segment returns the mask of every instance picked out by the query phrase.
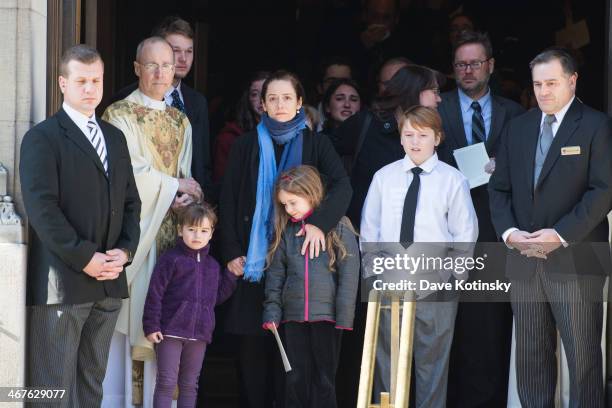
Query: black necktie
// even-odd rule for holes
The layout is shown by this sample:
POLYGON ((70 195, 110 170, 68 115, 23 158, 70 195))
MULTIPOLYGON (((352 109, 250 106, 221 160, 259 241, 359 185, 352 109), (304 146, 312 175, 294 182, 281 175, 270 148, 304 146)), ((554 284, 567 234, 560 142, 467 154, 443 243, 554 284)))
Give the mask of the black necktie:
POLYGON ((412 168, 413 178, 406 194, 403 209, 402 219, 401 223, 400 242, 406 249, 414 240, 414 231, 417 202, 420 185, 420 175, 424 169, 417 167, 412 168))
POLYGON ((473 110, 472 121, 472 144, 483 142, 486 140, 486 135, 484 121, 482 114, 482 109, 478 101, 473 101, 471 105, 473 110))
POLYGON ((185 107, 183 102, 181 101, 180 96, 177 89, 174 89, 172 93, 171 92, 172 101, 172 105, 170 106, 174 107, 182 112, 185 112, 185 107))

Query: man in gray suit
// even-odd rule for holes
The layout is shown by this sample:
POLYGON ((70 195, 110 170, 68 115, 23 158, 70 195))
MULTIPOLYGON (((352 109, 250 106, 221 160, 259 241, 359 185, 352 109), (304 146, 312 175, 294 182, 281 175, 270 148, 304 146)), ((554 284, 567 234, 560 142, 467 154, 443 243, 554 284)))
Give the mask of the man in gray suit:
MULTIPOLYGON (((464 292, 461 297, 455 324, 455 331, 450 360, 448 395, 448 408, 463 408, 487 406, 506 406, 512 327, 512 312, 508 303, 496 302, 474 302, 481 299, 470 299, 470 293, 464 292)), ((453 56, 454 71, 458 89, 443 94, 438 110, 442 118, 445 138, 438 151, 439 159, 457 168, 453 155, 453 150, 483 142, 490 158, 496 157, 503 128, 513 118, 524 112, 523 108, 515 102, 493 94, 489 87, 489 80, 495 65, 491 42, 486 34, 465 31, 457 39, 453 56)), ((475 248, 475 256, 482 256, 485 252, 489 258, 483 271, 470 270, 470 281, 503 279, 505 249, 502 244, 490 244, 498 241, 491 220, 489 208, 489 197, 486 184, 471 189, 471 195, 478 219, 479 229, 478 243, 475 248)), ((488 169, 491 173, 494 167, 492 158, 488 169)))
POLYGON ((99 407, 102 399, 102 382, 104 378, 111 338, 121 306, 121 299, 128 297, 127 281, 123 271, 136 249, 140 234, 139 221, 141 204, 135 182, 127 145, 120 130, 96 117, 95 109, 102 99, 103 79, 103 63, 97 51, 85 45, 77 45, 67 50, 60 61, 59 85, 64 96, 62 108, 55 114, 27 132, 21 145, 20 168, 21 187, 30 229, 27 284, 28 310, 28 386, 66 390, 61 402, 62 407, 99 407))

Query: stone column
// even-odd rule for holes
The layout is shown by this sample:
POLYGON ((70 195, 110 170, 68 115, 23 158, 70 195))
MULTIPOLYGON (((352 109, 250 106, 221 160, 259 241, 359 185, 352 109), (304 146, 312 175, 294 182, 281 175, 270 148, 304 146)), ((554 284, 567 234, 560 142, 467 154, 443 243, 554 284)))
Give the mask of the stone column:
POLYGON ((19 149, 24 133, 35 124, 45 119, 46 101, 46 92, 47 8, 47 0, 0 0, 0 37, 3 41, 0 50, 0 96, 0 161, 8 170, 8 190, 15 199, 18 212, 23 214, 23 209, 18 177, 19 149))
MULTIPOLYGON (((3 165, 0 169, 0 273, 2 279, 0 286, 0 379, 0 386, 18 387, 25 384, 25 352, 26 346, 25 331, 26 249, 23 224, 17 213, 24 214, 18 175, 20 144, 26 131, 45 118, 46 94, 47 0, 0 0, 0 79, 0 156, 0 161, 3 165)), ((23 406, 19 402, 5 406, 23 406)))

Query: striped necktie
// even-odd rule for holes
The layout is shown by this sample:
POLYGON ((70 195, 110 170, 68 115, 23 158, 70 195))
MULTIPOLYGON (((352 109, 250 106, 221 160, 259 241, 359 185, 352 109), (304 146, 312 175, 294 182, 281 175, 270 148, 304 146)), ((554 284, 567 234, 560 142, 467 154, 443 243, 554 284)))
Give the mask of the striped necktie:
POLYGON ((472 144, 480 143, 486 141, 486 136, 484 120, 482 114, 482 110, 481 106, 478 101, 473 101, 471 105, 473 110, 472 121, 472 144))
POLYGON ((93 120, 88 120, 87 127, 89 131, 89 139, 92 145, 96 151, 104 168, 106 173, 108 173, 108 166, 107 155, 105 145, 102 140, 102 136, 97 125, 93 120))

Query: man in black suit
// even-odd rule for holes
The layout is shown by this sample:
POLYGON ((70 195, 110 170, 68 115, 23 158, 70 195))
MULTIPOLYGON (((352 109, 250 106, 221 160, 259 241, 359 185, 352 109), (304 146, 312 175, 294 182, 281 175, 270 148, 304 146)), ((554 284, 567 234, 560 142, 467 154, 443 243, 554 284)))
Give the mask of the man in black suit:
MULTIPOLYGON (((506 406, 512 331, 512 313, 509 303, 494 302, 488 303, 473 301, 485 299, 470 299, 470 293, 463 293, 455 324, 455 332, 450 360, 448 394, 448 407, 506 406)), ((458 38, 454 49, 453 60, 457 89, 443 94, 438 110, 442 118, 445 138, 438 151, 439 158, 445 162, 457 167, 452 151, 474 144, 484 142, 488 154, 491 159, 488 170, 492 172, 502 130, 508 121, 524 112, 523 108, 515 102, 493 94, 489 87, 489 79, 495 67, 491 43, 486 33, 464 32, 458 38)), ((498 242, 491 220, 489 208, 489 197, 486 184, 470 190, 478 219, 479 234, 475 257, 486 253, 488 257, 487 268, 480 271, 474 270, 470 272, 470 280, 493 281, 497 278, 503 279, 505 249, 487 243, 498 242)))
MULTIPOLYGON (((218 192, 212 181, 212 170, 211 143, 209 129, 208 106, 205 96, 187 85, 183 80, 188 75, 194 59, 193 39, 194 33, 188 22, 180 18, 172 16, 167 18, 154 30, 152 35, 164 38, 171 46, 174 52, 175 60, 175 72, 172 86, 166 93, 164 98, 167 105, 173 106, 186 114, 192 126, 192 176, 202 187, 206 201, 216 203, 218 196, 218 192)), ((113 102, 123 99, 139 87, 137 82, 127 86, 119 91, 112 99, 113 102)))
POLYGON ((506 127, 497 156, 497 167, 489 183, 491 214, 496 231, 510 249, 507 264, 507 274, 512 283, 511 296, 516 328, 516 359, 518 394, 523 407, 553 407, 556 382, 556 331, 559 331, 567 356, 570 381, 570 407, 604 407, 601 340, 603 319, 602 293, 605 276, 610 268, 607 215, 612 203, 612 131, 609 117, 584 105, 575 96, 577 76, 576 65, 571 56, 563 50, 549 49, 539 54, 530 62, 534 91, 540 109, 534 109, 512 121, 506 127), (592 242, 602 243, 602 247, 592 242))
POLYGON ((28 385, 67 390, 61 406, 100 406, 110 341, 121 306, 121 299, 128 297, 126 276, 123 272, 137 246, 140 234, 139 221, 141 203, 135 183, 128 149, 123 135, 119 130, 95 116, 95 109, 102 99, 103 63, 97 50, 84 45, 77 45, 67 50, 61 60, 59 83, 64 99, 61 110, 27 132, 21 145, 20 168, 21 187, 30 229, 27 284, 29 337, 28 344, 28 385))

